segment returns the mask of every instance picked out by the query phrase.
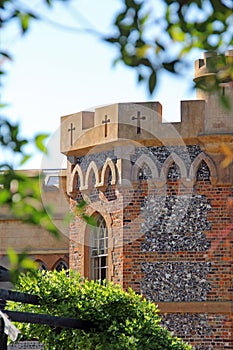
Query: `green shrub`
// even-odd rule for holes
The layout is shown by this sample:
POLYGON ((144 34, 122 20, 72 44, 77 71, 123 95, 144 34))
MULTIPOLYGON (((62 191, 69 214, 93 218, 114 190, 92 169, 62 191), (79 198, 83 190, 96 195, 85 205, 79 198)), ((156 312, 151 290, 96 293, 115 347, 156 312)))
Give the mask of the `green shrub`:
POLYGON ((55 316, 72 317, 90 321, 94 324, 94 328, 90 332, 86 332, 82 330, 64 329, 57 330, 45 325, 22 324, 16 324, 20 330, 23 338, 28 339, 37 339, 49 350, 153 350, 190 350, 191 346, 187 345, 181 340, 172 336, 167 330, 160 325, 160 319, 156 305, 147 301, 141 296, 130 290, 127 292, 123 291, 120 286, 115 285, 111 283, 102 283, 82 279, 76 272, 70 271, 68 278, 65 271, 59 272, 39 272, 35 275, 21 275, 17 287, 18 291, 34 294, 38 295, 41 299, 41 306, 26 305, 15 303, 9 303, 9 307, 22 311, 50 314, 55 316))

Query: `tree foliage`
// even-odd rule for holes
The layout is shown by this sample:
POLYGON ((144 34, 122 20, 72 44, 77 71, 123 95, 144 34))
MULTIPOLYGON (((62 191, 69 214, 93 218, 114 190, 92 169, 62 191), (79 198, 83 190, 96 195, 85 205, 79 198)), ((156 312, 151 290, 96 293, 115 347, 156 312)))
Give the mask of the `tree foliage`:
MULTIPOLYGON (((222 54, 233 45, 233 5, 231 1, 213 0, 199 0, 191 1, 175 0, 151 1, 143 0, 139 1, 135 0, 123 0, 124 5, 122 11, 115 17, 115 33, 107 37, 106 40, 118 48, 118 55, 116 62, 120 61, 136 70, 139 82, 144 81, 148 87, 151 93, 154 91, 158 81, 157 77, 159 72, 164 70, 174 74, 179 75, 185 72, 189 66, 190 57, 194 50, 216 51, 217 53, 222 54)), ((226 76, 233 78, 233 62, 230 62, 227 67, 226 76)), ((218 92, 218 78, 217 77, 213 86, 218 92)))
POLYGON ((28 339, 37 339, 49 350, 114 350, 153 350, 191 350, 191 346, 186 344, 181 340, 173 336, 164 328, 160 324, 160 319, 156 305, 147 301, 131 290, 127 292, 123 291, 120 286, 109 283, 101 283, 82 279, 77 273, 70 271, 68 277, 66 270, 61 272, 39 272, 35 275, 28 274, 20 276, 19 283, 17 287, 18 291, 39 295, 41 302, 40 306, 22 304, 19 308, 19 303, 10 303, 12 309, 16 309, 22 311, 50 314, 54 316, 59 316, 77 318, 90 321, 94 324, 94 328, 87 333, 82 330, 62 329, 53 329, 43 325, 21 324, 16 324, 22 333, 21 337, 28 339))
MULTIPOLYGON (((194 50, 213 51, 222 54, 233 46, 233 5, 231 0, 160 0, 156 1, 150 0, 121 0, 122 10, 115 15, 112 33, 105 35, 99 31, 96 36, 117 47, 119 55, 115 59, 136 70, 139 82, 143 81, 152 94, 157 84, 157 76, 159 72, 164 70, 178 75, 185 72, 189 66, 190 58, 194 50)), ((43 14, 33 10, 23 2, 16 0, 1 0, 0 5, 2 12, 1 24, 4 29, 13 21, 17 22, 23 35, 27 32, 33 20, 44 20, 43 14)), ((51 9, 56 2, 68 3, 73 0, 41 0, 41 3, 46 5, 51 9)), ((4 51, 0 53, 5 58, 10 58, 12 53, 4 51)), ((232 67, 233 63, 231 61, 227 74, 233 77, 232 67)), ((92 35, 93 30, 89 30, 92 35)))

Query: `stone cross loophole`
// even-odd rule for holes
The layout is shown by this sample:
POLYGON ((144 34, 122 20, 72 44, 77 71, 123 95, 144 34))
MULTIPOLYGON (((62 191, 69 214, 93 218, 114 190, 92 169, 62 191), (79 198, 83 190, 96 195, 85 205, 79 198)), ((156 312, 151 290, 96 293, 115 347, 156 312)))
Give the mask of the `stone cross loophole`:
POLYGON ((140 134, 141 132, 141 120, 145 120, 146 118, 145 116, 141 116, 141 112, 139 110, 137 113, 137 116, 134 116, 133 115, 132 120, 137 120, 137 134, 140 134))
POLYGON ((107 119, 107 115, 105 115, 105 120, 102 121, 102 125, 103 123, 105 127, 104 133, 106 138, 107 136, 107 124, 110 123, 110 119, 107 119))
POLYGON ((70 125, 70 129, 69 127, 68 132, 70 132, 70 146, 72 146, 73 142, 73 131, 75 130, 75 126, 74 128, 73 123, 71 123, 70 125))

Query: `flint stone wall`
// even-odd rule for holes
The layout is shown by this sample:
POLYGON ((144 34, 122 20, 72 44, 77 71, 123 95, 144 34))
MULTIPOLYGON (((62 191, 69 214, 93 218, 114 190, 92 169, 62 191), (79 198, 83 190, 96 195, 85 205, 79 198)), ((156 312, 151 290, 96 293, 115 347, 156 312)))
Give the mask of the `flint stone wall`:
POLYGON ((145 240, 142 244, 142 251, 204 251, 210 248, 210 243, 203 231, 210 230, 211 226, 207 219, 208 210, 212 209, 205 196, 199 195, 181 195, 179 196, 150 196, 146 198, 141 209, 144 219, 143 223, 141 225, 141 230, 142 234, 145 234, 145 240))
MULTIPOLYGON (((208 316, 205 314, 167 314, 162 316, 162 320, 161 324, 165 327, 173 334, 183 339, 188 339, 193 338, 201 340, 212 335, 213 333, 213 327, 209 323, 208 316)), ((193 347, 194 350, 211 350, 214 348, 210 345, 200 345, 200 344, 193 347)))
POLYGON ((183 261, 181 262, 153 262, 155 263, 148 262, 142 263, 142 270, 145 274, 145 278, 141 283, 141 293, 146 296, 146 298, 153 301, 167 302, 196 301, 205 301, 207 298, 207 293, 211 288, 210 283, 206 280, 211 268, 210 262, 187 262, 183 261))

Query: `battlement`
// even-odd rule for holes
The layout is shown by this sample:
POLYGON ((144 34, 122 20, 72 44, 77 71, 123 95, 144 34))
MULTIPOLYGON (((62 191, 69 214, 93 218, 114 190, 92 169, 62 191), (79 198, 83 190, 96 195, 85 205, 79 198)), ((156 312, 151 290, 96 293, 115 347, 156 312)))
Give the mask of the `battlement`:
POLYGON ((206 135, 228 135, 233 133, 233 118, 232 111, 223 111, 221 115, 220 108, 214 116, 208 109, 208 103, 204 100, 191 100, 187 101, 181 101, 181 122, 171 123, 163 123, 162 118, 162 105, 158 102, 130 103, 122 103, 104 106, 96 109, 95 112, 81 112, 66 116, 61 118, 61 152, 67 155, 71 155, 79 151, 81 155, 86 150, 94 147, 98 145, 104 145, 119 141, 123 139, 128 139, 136 142, 150 145, 167 144, 176 144, 182 142, 189 142, 193 143, 199 137, 206 135))

